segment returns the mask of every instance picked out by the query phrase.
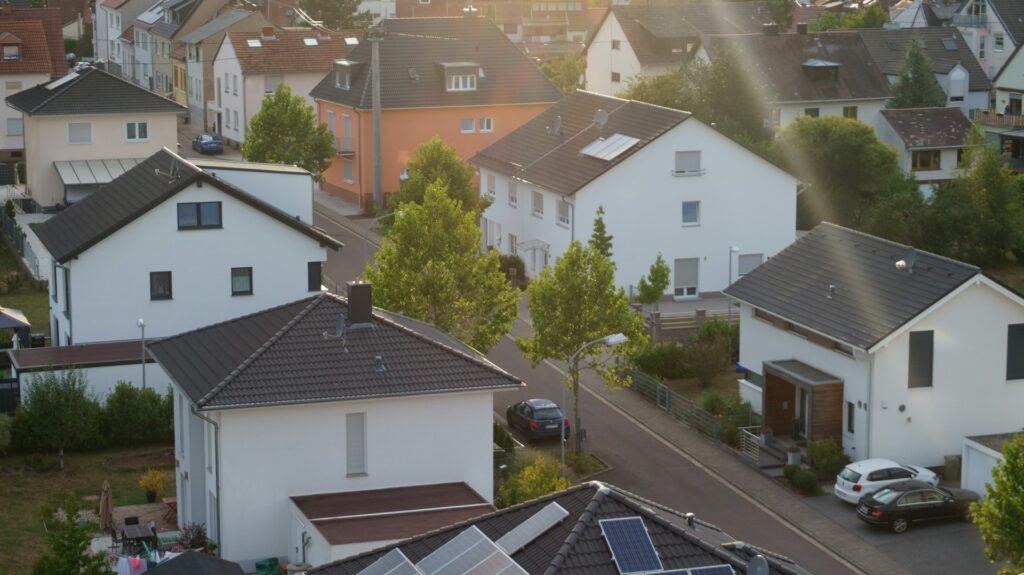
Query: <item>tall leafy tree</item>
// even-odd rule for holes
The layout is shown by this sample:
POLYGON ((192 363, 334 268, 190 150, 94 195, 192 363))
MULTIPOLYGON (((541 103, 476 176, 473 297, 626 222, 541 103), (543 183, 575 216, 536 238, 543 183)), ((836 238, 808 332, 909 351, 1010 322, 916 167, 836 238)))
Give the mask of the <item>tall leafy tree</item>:
POLYGON ((518 290, 512 287, 502 269, 498 252, 494 249, 481 254, 480 233, 475 213, 465 211, 458 200, 449 196, 439 180, 427 189, 422 204, 410 202, 399 204, 393 224, 385 237, 372 265, 365 272, 365 278, 375 284, 375 301, 380 306, 435 325, 475 348, 486 352, 510 329, 517 314, 518 290))
POLYGON ((598 206, 597 213, 593 226, 592 234, 589 242, 589 246, 595 249, 606 258, 611 259, 613 254, 612 250, 613 246, 613 236, 607 232, 604 216, 605 212, 603 206, 598 206))
POLYGON ((368 11, 359 12, 360 0, 300 0, 299 7, 313 18, 319 21, 326 27, 333 30, 350 29, 360 29, 369 27, 373 22, 373 15, 368 11))
POLYGON ((460 202, 463 208, 469 211, 479 212, 486 208, 474 183, 475 170, 458 156, 454 147, 446 144, 439 136, 435 136, 418 147, 407 164, 408 179, 402 183, 400 192, 393 202, 396 205, 407 202, 422 204, 427 190, 437 182, 441 182, 448 195, 460 202))
POLYGON ((328 168, 335 153, 333 147, 334 137, 325 124, 319 123, 312 108, 308 106, 302 96, 293 94, 289 85, 280 82, 272 96, 264 100, 260 109, 252 118, 246 131, 246 139, 242 146, 243 157, 248 161, 277 163, 297 165, 309 171, 317 178, 328 168))
POLYGON ((656 304, 662 297, 670 282, 670 270, 661 253, 659 253, 655 261, 651 266, 648 274, 641 277, 638 283, 638 293, 636 299, 641 303, 649 305, 656 304))
POLYGON ((987 498, 971 505, 972 519, 979 527, 983 539, 986 545, 985 554, 993 562, 1006 562, 998 573, 1002 575, 1015 575, 1024 571, 1024 435, 1018 435, 1013 441, 1004 443, 1002 451, 1003 461, 992 470, 992 482, 986 485, 987 498))
POLYGON ((586 66, 586 60, 576 53, 571 53, 563 57, 546 61, 541 64, 540 68, 556 86, 564 93, 568 94, 583 86, 582 81, 586 66))
POLYGON ((69 494, 63 506, 64 516, 55 529, 48 529, 47 536, 50 546, 49 552, 37 560, 31 571, 32 575, 114 575, 114 571, 108 567, 106 553, 93 554, 89 552, 92 536, 91 530, 88 524, 79 524, 80 504, 74 494, 69 494))
MULTIPOLYGON (((587 362, 600 374, 609 386, 629 385, 629 380, 611 367, 610 361, 617 358, 635 357, 635 352, 646 344, 644 322, 637 312, 630 307, 628 298, 622 288, 617 288, 614 281, 615 267, 609 259, 593 246, 585 247, 575 240, 552 266, 547 267, 528 285, 527 292, 533 331, 528 337, 520 337, 515 340, 525 356, 535 365, 547 359, 566 361, 586 344, 612 334, 621 333, 628 337, 628 344, 610 348, 602 345, 591 346, 568 367, 566 386, 578 380, 581 363, 587 362)), ((582 452, 578 386, 571 386, 574 398, 575 448, 577 453, 582 452)))
POLYGON ((81 371, 73 370, 63 371, 59 375, 51 370, 40 375, 34 374, 22 400, 20 408, 24 414, 25 430, 31 438, 32 444, 58 453, 60 469, 64 469, 64 450, 88 445, 97 438, 100 407, 89 394, 87 380, 81 371))
POLYGON ((765 6, 773 22, 777 24, 782 31, 789 30, 793 23, 793 10, 794 6, 793 0, 765 0, 765 6))
POLYGON ((811 30, 820 32, 835 29, 880 28, 890 20, 887 10, 878 2, 866 8, 850 12, 841 12, 827 11, 823 13, 816 19, 810 23, 811 30))
POLYGON ((903 64, 899 75, 892 87, 893 97, 888 103, 888 108, 942 107, 946 105, 946 96, 935 77, 930 59, 918 42, 918 36, 911 39, 906 59, 903 64))

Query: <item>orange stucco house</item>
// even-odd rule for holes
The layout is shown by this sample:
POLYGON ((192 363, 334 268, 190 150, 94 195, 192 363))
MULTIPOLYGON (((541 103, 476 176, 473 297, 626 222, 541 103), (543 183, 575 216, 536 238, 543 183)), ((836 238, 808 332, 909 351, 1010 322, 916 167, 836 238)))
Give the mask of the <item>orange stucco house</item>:
MULTIPOLYGON (((408 160, 418 146, 436 135, 455 147, 459 156, 466 160, 559 101, 562 95, 530 59, 520 52, 492 22, 484 18, 463 16, 447 18, 413 18, 382 20, 383 37, 380 41, 382 188, 385 195, 398 192, 408 160)), ((310 93, 316 101, 319 120, 335 133, 337 154, 323 176, 323 190, 368 208, 372 205, 373 176, 372 137, 372 93, 369 79, 371 42, 363 42, 344 59, 335 61, 333 68, 310 93)))

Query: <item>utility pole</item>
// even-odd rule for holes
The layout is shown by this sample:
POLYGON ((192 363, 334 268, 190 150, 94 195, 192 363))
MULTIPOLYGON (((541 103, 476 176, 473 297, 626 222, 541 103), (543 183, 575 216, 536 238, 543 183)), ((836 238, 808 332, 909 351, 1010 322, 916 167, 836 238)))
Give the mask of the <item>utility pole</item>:
POLYGON ((381 137, 381 96, 380 75, 379 44, 384 31, 379 27, 383 24, 379 24, 369 29, 368 34, 371 45, 371 66, 372 100, 373 148, 373 204, 376 209, 382 212, 384 208, 382 185, 382 160, 381 137))

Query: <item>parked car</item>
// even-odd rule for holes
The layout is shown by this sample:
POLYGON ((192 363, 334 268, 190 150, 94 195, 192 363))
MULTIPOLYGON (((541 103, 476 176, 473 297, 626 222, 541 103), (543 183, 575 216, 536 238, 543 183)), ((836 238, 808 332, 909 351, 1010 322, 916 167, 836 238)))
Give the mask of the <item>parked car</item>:
POLYGON ((878 526, 886 526, 896 533, 903 533, 914 522, 950 519, 970 520, 970 504, 978 500, 980 495, 970 490, 941 488, 922 481, 912 480, 891 484, 861 499, 857 509, 858 517, 867 523, 878 526))
POLYGON ((545 399, 530 399, 512 405, 507 408, 506 417, 509 426, 522 432, 528 440, 550 437, 558 437, 564 421, 565 437, 568 438, 570 434, 570 425, 559 406, 551 400, 545 399))
POLYGON ((223 142, 218 134, 204 133, 196 137, 192 142, 192 149, 202 154, 223 153, 224 149, 223 142))
POLYGON ((911 480, 918 480, 933 485, 938 485, 938 477, 934 472, 922 467, 897 463, 891 460, 883 459, 868 459, 848 464, 837 476, 833 492, 835 496, 849 503, 857 504, 863 496, 874 492, 888 485, 902 481, 911 480))

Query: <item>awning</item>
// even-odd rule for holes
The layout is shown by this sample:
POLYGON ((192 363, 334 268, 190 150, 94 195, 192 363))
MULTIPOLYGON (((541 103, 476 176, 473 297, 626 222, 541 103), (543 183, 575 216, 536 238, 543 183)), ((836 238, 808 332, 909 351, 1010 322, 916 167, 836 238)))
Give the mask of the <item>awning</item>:
POLYGON ((550 244, 547 243, 540 240, 535 239, 533 240, 528 240, 517 244, 517 248, 524 250, 535 250, 548 251, 550 248, 550 244))
POLYGON ((798 360, 792 359, 788 360, 767 361, 763 363, 766 371, 771 371, 780 376, 795 383, 799 383, 810 386, 833 384, 842 383, 842 380, 832 375, 804 363, 798 360))
POLYGON ((25 328, 30 327, 30 324, 22 311, 16 309, 0 307, 0 329, 15 328, 25 328))
POLYGON ((1019 129, 1000 133, 998 135, 1002 137, 1005 137, 1017 139, 1024 139, 1024 129, 1019 129))
POLYGON ((90 185, 96 185, 108 183, 144 160, 145 158, 132 159, 83 160, 65 161, 55 161, 54 164, 62 181, 65 186, 90 185))

